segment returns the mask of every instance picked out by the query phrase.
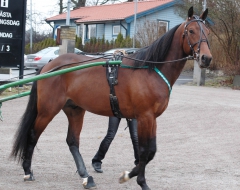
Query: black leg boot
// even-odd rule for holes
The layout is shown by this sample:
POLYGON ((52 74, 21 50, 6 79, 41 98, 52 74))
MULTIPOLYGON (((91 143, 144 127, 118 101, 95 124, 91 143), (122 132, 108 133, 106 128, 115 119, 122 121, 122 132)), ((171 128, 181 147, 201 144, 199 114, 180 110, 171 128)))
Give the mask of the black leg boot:
POLYGON ((139 153, 138 146, 138 139, 137 124, 137 120, 135 119, 130 119, 132 120, 128 120, 128 122, 129 130, 133 146, 134 152, 135 161, 134 164, 137 165, 139 164, 139 156, 138 151, 139 153))

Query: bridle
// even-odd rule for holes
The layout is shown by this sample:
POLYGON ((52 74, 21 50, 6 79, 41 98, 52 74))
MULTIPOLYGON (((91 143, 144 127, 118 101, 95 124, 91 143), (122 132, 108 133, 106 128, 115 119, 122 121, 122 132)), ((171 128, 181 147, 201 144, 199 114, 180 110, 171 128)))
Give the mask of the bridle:
POLYGON ((193 54, 183 58, 175 60, 167 61, 158 62, 152 61, 148 61, 140 60, 138 59, 125 56, 122 55, 123 58, 130 59, 136 61, 148 63, 158 64, 171 63, 172 63, 185 60, 194 60, 199 61, 200 53, 200 47, 202 42, 206 42, 210 50, 210 46, 208 41, 207 36, 203 30, 204 20, 200 19, 199 16, 195 15, 193 17, 194 19, 187 22, 186 23, 184 27, 183 38, 186 36, 187 42, 193 54), (197 42, 192 44, 189 39, 187 32, 188 32, 188 28, 187 27, 193 22, 197 22, 200 28, 200 38, 197 42), (198 43, 197 51, 194 50, 195 45, 197 45, 198 43), (204 39, 202 38, 205 37, 204 39))
POLYGON ((183 38, 186 36, 187 41, 190 48, 193 53, 193 56, 195 60, 199 61, 200 51, 200 47, 202 42, 206 42, 210 50, 210 48, 209 43, 207 39, 207 37, 203 29, 203 25, 205 25, 203 20, 198 17, 199 16, 194 15, 193 17, 194 19, 187 22, 184 27, 183 38), (197 22, 200 28, 200 37, 199 41, 193 44, 191 44, 191 43, 188 36, 188 29, 187 27, 193 22, 197 22), (197 45, 198 43, 197 51, 194 50, 194 46, 197 45), (203 35, 206 38, 204 39, 203 40, 203 35))

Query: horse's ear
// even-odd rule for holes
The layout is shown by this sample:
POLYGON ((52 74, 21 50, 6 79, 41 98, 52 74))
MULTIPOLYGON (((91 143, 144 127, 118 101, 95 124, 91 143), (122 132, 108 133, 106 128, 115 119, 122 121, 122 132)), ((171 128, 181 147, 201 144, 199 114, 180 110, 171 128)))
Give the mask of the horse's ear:
POLYGON ((200 17, 203 21, 207 18, 208 12, 208 7, 201 15, 200 17))
POLYGON ((193 15, 193 6, 191 6, 188 11, 188 18, 191 18, 193 15))

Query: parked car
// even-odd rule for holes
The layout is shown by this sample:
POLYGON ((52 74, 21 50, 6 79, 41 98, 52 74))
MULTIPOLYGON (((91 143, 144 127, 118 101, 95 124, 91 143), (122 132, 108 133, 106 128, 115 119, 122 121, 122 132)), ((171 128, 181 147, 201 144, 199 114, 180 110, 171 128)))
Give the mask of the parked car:
POLYGON ((24 54, 24 64, 27 60, 27 56, 28 55, 24 54))
MULTIPOLYGON (((35 54, 31 54, 27 55, 27 60, 25 60, 24 67, 27 68, 33 68, 37 70, 55 58, 59 56, 59 47, 50 47, 43 49, 35 54)), ((75 53, 80 54, 81 54, 82 51, 76 48, 75 49, 75 53)))
POLYGON ((136 52, 136 51, 140 49, 138 48, 113 48, 115 49, 111 49, 109 50, 104 52, 105 55, 112 54, 116 51, 118 50, 122 51, 121 50, 125 52, 125 54, 132 54, 136 52))
POLYGON ((96 57, 100 57, 105 56, 105 58, 110 59, 114 58, 113 57, 113 53, 118 50, 120 51, 124 51, 126 55, 127 54, 132 54, 136 52, 136 51, 140 49, 141 48, 113 48, 115 49, 111 49, 106 51, 102 53, 99 53, 99 55, 93 55, 89 54, 88 56, 98 58, 96 57))

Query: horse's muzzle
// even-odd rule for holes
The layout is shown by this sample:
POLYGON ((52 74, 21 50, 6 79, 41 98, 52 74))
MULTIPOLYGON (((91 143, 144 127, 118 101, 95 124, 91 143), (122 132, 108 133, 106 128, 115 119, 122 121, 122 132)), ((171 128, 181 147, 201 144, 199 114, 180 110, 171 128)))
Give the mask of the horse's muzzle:
POLYGON ((202 68, 206 68, 210 65, 212 58, 212 56, 203 55, 201 56, 200 67, 202 68))

